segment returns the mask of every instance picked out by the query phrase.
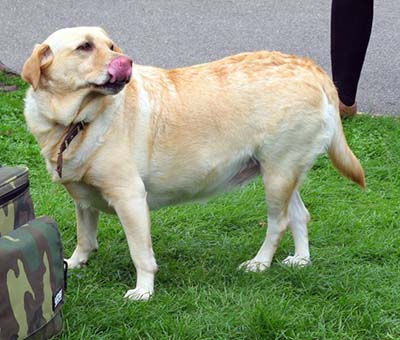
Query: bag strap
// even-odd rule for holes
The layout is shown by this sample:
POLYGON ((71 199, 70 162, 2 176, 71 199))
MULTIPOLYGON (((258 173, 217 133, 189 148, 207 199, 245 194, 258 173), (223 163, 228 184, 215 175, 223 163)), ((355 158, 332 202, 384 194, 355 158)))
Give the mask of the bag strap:
POLYGON ((67 285, 68 273, 68 264, 66 260, 64 260, 64 291, 68 290, 67 289, 67 285))

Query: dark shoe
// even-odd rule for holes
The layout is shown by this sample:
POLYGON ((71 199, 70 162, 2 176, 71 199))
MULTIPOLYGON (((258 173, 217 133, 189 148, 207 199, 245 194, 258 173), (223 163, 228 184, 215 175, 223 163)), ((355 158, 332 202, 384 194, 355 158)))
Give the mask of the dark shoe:
POLYGON ((344 104, 340 101, 339 103, 339 107, 340 115, 342 118, 349 117, 351 117, 357 114, 357 103, 352 104, 354 105, 348 106, 344 104))

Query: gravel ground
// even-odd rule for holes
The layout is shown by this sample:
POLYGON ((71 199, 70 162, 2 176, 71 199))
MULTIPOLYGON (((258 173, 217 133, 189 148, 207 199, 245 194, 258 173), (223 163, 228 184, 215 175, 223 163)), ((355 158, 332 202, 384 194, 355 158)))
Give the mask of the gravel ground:
MULTIPOLYGON (((0 53, 0 61, 19 72, 35 43, 39 43, 55 30, 63 27, 83 25, 95 25, 104 27, 118 44, 138 63, 170 68, 215 60, 224 56, 244 51, 265 49, 282 51, 310 57, 314 59, 326 69, 330 70, 329 36, 330 16, 330 1, 315 1, 309 0, 297 1, 285 0, 265 1, 259 0, 213 1, 209 0, 197 1, 177 0, 173 1, 157 0, 150 1, 140 0, 130 1, 116 0, 109 2, 98 0, 87 1, 57 0, 53 1, 35 0, 2 0, 1 4, 0 19, 1 26, 0 53)), ((396 0, 375 0, 375 14, 373 31, 359 87, 358 100, 360 110, 377 114, 400 114, 399 92, 400 88, 400 31, 399 26, 400 2, 396 0)))

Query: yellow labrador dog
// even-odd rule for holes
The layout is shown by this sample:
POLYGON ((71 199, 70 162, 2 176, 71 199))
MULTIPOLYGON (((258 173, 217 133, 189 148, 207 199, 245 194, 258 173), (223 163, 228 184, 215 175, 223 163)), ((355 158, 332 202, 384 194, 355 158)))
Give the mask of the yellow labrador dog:
POLYGON ((292 230, 296 251, 283 262, 290 265, 304 265, 310 262, 307 229, 309 216, 298 191, 302 180, 319 154, 327 152, 335 167, 345 176, 364 187, 364 174, 361 165, 348 146, 342 130, 336 89, 327 74, 311 60, 275 52, 244 53, 206 64, 169 70, 133 64, 100 27, 79 27, 58 30, 36 47, 24 66, 22 77, 32 85, 26 96, 25 113, 27 124, 39 143, 49 171, 54 181, 62 183, 75 201, 77 221, 77 246, 68 262, 70 268, 79 267, 87 262, 91 252, 97 248, 96 232, 99 211, 116 213, 123 226, 137 274, 136 288, 127 291, 126 297, 135 300, 147 300, 154 292, 154 278, 157 268, 151 242, 149 210, 186 201, 202 199, 243 184, 258 174, 263 178, 268 209, 268 228, 265 240, 255 257, 239 266, 247 271, 265 271, 270 265, 279 242, 288 225, 292 230))

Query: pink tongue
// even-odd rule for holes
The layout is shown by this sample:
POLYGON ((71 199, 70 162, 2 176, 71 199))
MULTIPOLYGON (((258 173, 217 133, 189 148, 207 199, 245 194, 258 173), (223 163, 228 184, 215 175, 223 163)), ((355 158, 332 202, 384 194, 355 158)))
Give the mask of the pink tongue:
POLYGON ((130 78, 132 71, 132 60, 126 57, 118 57, 114 59, 113 59, 108 66, 108 72, 110 76, 110 81, 111 83, 120 82, 128 82, 130 78))

